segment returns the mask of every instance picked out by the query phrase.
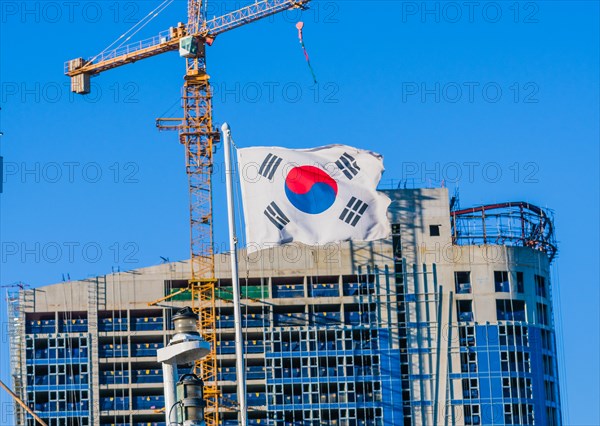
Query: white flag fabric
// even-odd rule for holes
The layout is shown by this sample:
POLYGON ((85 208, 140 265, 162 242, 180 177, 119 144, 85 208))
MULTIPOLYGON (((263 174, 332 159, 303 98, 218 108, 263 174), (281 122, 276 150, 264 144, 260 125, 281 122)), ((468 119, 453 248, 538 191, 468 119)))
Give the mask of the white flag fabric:
POLYGON ((321 245, 334 242, 350 240, 371 241, 389 237, 391 230, 386 214, 391 199, 376 190, 384 169, 382 156, 373 152, 342 145, 332 145, 310 149, 299 150, 276 147, 252 147, 238 150, 238 169, 240 176, 248 253, 291 242, 299 242, 310 245, 321 245))

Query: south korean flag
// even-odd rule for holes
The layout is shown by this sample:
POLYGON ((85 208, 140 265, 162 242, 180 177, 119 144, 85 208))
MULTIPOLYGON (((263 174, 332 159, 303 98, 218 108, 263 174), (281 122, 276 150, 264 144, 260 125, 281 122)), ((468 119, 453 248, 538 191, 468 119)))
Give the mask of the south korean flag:
POLYGON ((351 240, 372 241, 389 237, 391 231, 387 215, 390 199, 376 189, 384 170, 382 156, 373 152, 342 145, 331 145, 312 149, 296 150, 277 147, 253 147, 238 150, 238 162, 244 211, 247 247, 249 252, 292 242, 299 242, 310 245, 322 245, 327 243, 351 240))

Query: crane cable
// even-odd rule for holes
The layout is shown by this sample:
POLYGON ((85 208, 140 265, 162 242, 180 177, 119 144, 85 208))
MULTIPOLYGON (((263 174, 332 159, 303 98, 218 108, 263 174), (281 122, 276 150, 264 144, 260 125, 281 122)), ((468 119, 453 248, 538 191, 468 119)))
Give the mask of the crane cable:
POLYGON ((150 12, 133 26, 120 36, 103 50, 95 56, 88 61, 88 63, 91 63, 110 49, 117 43, 122 39, 123 39, 120 44, 116 46, 113 50, 115 50, 122 46, 126 42, 128 41, 136 34, 147 25, 169 6, 175 1, 173 0, 164 0, 162 3, 150 12), (135 28, 139 26, 139 28, 135 28), (137 29, 134 31, 132 30, 137 29))
MULTIPOLYGON (((145 20, 144 19, 148 18, 148 20, 135 31, 131 34, 117 46, 117 48, 121 47, 125 42, 130 40, 132 36, 136 34, 147 25, 154 19, 169 6, 175 1, 173 0, 165 0, 161 5, 147 15, 135 25, 138 25, 145 20), (158 10, 163 4, 164 6, 159 10, 158 10)), ((133 30, 134 26, 129 31, 133 30)))

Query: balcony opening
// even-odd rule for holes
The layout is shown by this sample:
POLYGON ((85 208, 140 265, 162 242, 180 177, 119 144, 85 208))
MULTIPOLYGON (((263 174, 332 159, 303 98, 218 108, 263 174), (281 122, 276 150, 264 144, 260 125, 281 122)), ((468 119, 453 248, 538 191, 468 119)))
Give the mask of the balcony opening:
POLYGON ((543 276, 535 275, 534 274, 536 293, 536 295, 542 297, 547 297, 547 295, 545 279, 543 276))
POLYGON ((497 319, 500 321, 525 321, 526 314, 525 313, 525 301, 506 299, 508 300, 496 300, 497 310, 497 319))
POLYGON ((542 344, 542 348, 550 351, 554 351, 554 344, 552 335, 550 331, 542 329, 541 332, 542 344))
POLYGON ((456 271, 455 274, 455 286, 457 294, 467 294, 471 293, 471 288, 470 271, 456 271))
POLYGON ((475 346, 475 330, 474 326, 459 326, 459 338, 460 346, 475 346))
POLYGON ((531 371, 530 366, 530 355, 528 352, 518 351, 500 351, 501 364, 501 368, 503 372, 523 372, 527 373, 531 371))
POLYGON ((478 383, 478 379, 462 379, 463 399, 475 399, 479 397, 478 383))
POLYGON ((481 419, 479 409, 479 405, 464 405, 464 421, 465 425, 481 425, 481 419))
POLYGON ((542 303, 537 303, 537 321, 539 324, 546 325, 546 326, 550 325, 548 309, 547 305, 546 305, 542 303))
POLYGON ((524 293, 524 276, 523 272, 516 272, 517 289, 517 293, 524 293))
POLYGON ((473 317, 472 300, 458 300, 457 303, 457 317, 459 322, 473 322, 473 317))
POLYGON ((507 271, 495 271, 494 273, 495 291, 498 292, 506 292, 506 293, 510 292, 510 286, 509 282, 508 273, 507 271))

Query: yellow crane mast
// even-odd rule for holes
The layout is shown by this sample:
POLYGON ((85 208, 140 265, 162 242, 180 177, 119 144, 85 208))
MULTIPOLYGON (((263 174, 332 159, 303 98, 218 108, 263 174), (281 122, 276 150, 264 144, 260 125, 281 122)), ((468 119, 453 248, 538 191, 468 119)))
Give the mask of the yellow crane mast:
POLYGON ((219 391, 217 385, 216 331, 212 201, 212 188, 211 177, 213 161, 213 147, 219 140, 219 133, 212 124, 212 95, 206 67, 206 45, 211 45, 215 37, 220 34, 294 7, 305 9, 310 0, 263 0, 207 21, 203 11, 206 5, 202 0, 188 0, 188 24, 180 24, 152 38, 105 51, 89 60, 78 58, 67 62, 65 72, 71 79, 71 90, 76 93, 85 94, 90 92, 90 78, 105 71, 166 52, 177 50, 186 58, 186 70, 182 95, 183 119, 157 119, 157 127, 162 130, 178 130, 180 142, 185 146, 186 171, 188 176, 189 196, 191 255, 191 278, 189 284, 195 311, 199 314, 198 332, 211 344, 211 353, 197 363, 196 367, 205 383, 205 395, 207 402, 205 417, 207 426, 217 426, 219 422, 219 391))

